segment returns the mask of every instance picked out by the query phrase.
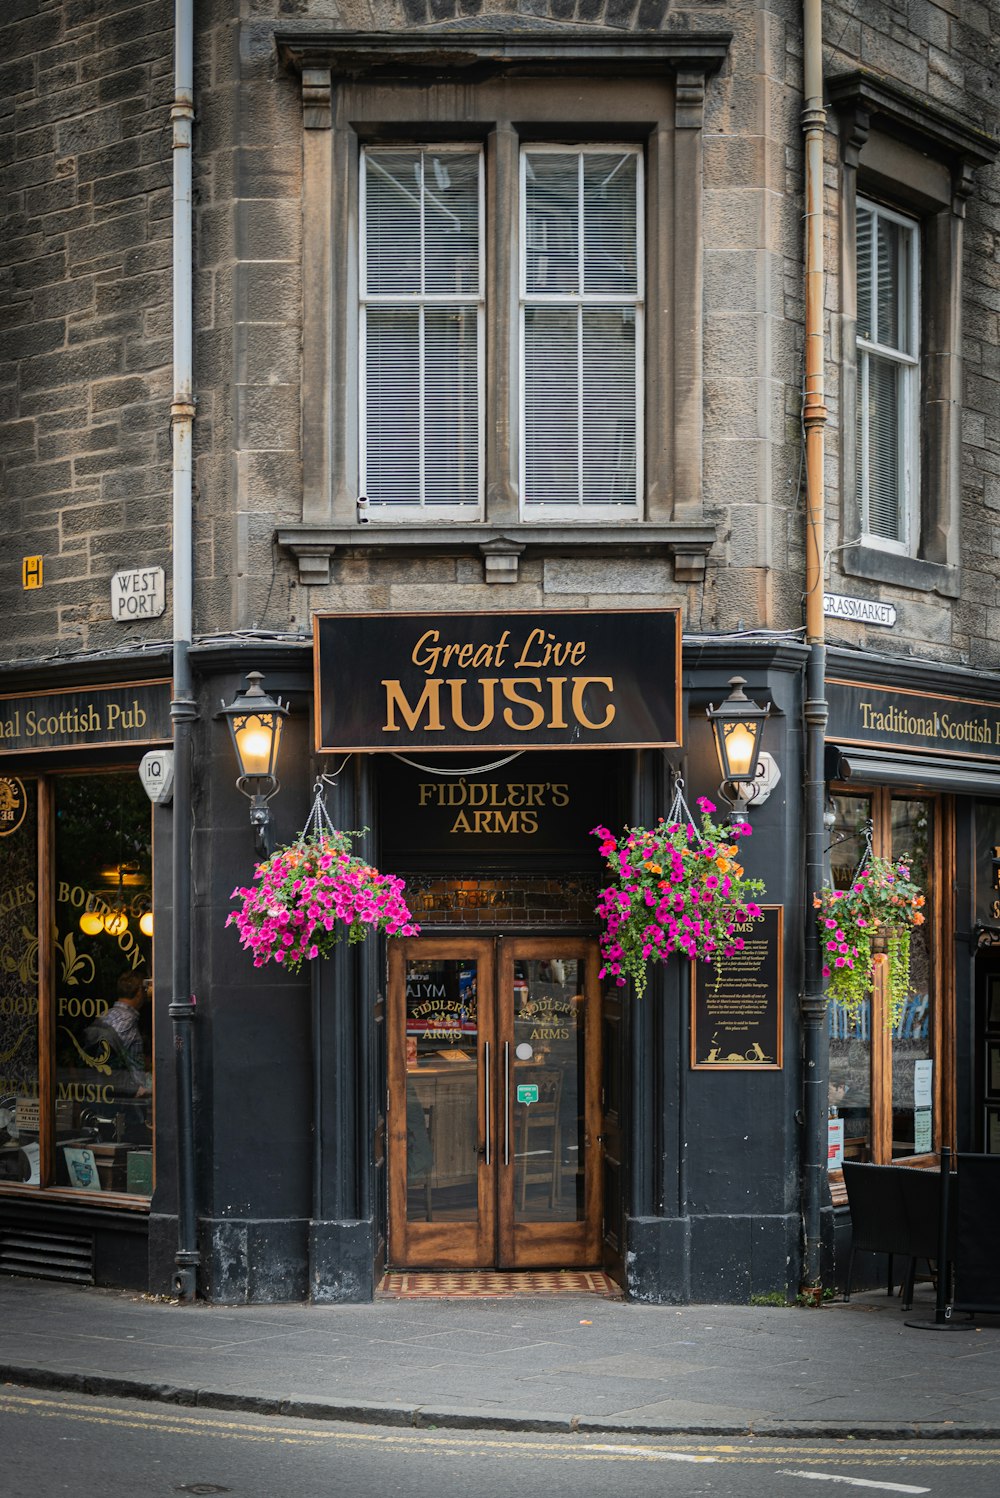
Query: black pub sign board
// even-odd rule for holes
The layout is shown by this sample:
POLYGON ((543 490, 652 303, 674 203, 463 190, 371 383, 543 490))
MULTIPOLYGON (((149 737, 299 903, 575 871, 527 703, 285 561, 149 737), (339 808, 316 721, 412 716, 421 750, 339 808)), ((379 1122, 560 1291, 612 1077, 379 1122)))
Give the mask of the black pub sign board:
POLYGON ((829 709, 827 738, 843 744, 869 745, 887 750, 912 750, 938 755, 954 754, 991 762, 1000 760, 1000 702, 951 696, 927 691, 862 684, 829 677, 826 686, 829 709))
POLYGON ((597 871, 602 865, 592 828, 598 823, 614 826, 621 820, 621 788, 626 779, 615 756, 585 755, 569 759, 558 752, 514 756, 484 769, 480 759, 456 754, 420 762, 379 761, 386 771, 378 780, 383 859, 402 867, 468 868, 471 862, 484 871, 515 863, 519 868, 535 863, 548 869, 561 865, 597 871))
POLYGON ((394 751, 428 747, 469 750, 574 748, 677 747, 680 742, 680 617, 677 609, 435 614, 319 614, 314 616, 317 752, 394 751))
POLYGON ((93 686, 0 697, 0 754, 32 752, 56 749, 110 747, 167 743, 173 735, 170 717, 171 683, 163 679, 122 684, 93 686))

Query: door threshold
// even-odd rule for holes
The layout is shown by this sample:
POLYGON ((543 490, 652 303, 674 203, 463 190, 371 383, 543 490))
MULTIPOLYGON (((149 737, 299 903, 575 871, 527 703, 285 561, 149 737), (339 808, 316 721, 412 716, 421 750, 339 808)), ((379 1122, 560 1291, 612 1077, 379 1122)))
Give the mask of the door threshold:
POLYGON ((390 1271, 384 1275, 375 1292, 377 1299, 433 1299, 508 1298, 570 1294, 584 1294, 610 1299, 624 1299, 622 1288, 603 1271, 589 1270, 505 1271, 486 1270, 464 1271, 390 1271))

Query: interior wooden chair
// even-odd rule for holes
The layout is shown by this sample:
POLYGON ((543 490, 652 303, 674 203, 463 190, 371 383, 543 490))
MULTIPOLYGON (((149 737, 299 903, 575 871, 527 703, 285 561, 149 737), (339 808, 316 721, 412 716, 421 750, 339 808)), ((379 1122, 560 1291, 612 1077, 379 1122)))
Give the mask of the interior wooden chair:
POLYGON ((530 1074, 530 1082, 538 1086, 538 1102, 520 1106, 517 1118, 515 1142, 515 1159, 520 1168, 518 1191, 520 1209, 525 1209, 529 1184, 542 1183, 548 1187, 548 1204, 551 1209, 559 1199, 561 1175, 561 1136, 560 1107, 562 1074, 560 1070, 540 1068, 523 1073, 520 1079, 525 1081, 530 1074))

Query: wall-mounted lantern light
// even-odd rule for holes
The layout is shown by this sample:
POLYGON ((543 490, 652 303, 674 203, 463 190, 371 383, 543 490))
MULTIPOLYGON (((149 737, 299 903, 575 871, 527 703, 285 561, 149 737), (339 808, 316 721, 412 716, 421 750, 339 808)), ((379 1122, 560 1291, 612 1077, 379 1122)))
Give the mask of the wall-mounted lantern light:
POLYGON ((726 794, 726 787, 732 787, 735 799, 748 804, 765 800, 780 774, 771 756, 762 754, 760 748, 764 721, 769 716, 770 705, 761 706, 747 697, 744 691, 745 679, 735 675, 729 680, 730 693, 717 709, 711 703, 706 713, 712 726, 722 777, 720 793, 735 812, 734 799, 726 794))
POLYGON ((223 703, 220 715, 227 719, 239 768, 237 788, 251 800, 250 821, 254 829, 257 852, 265 858, 271 852, 269 801, 279 788, 276 770, 283 721, 289 711, 287 706, 269 696, 261 689, 262 673, 253 670, 246 677, 247 685, 228 706, 223 703))

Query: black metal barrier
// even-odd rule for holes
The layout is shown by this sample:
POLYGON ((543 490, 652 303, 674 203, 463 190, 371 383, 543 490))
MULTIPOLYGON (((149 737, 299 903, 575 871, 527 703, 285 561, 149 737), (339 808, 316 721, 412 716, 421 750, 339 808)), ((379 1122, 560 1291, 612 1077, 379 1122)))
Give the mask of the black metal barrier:
POLYGON ((957 1158, 954 1266, 954 1296, 951 1308, 956 1311, 1000 1314, 1000 1170, 1000 1156, 958 1153, 957 1158))

